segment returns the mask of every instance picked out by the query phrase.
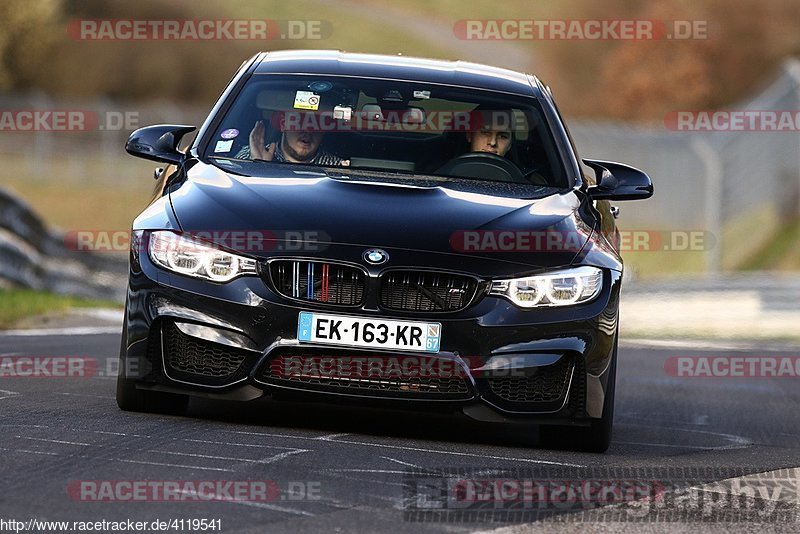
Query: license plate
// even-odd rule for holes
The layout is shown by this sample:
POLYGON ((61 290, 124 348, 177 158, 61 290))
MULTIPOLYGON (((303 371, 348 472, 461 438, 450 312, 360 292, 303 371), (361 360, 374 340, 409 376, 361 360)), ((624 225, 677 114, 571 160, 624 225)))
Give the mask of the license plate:
POLYGON ((298 320, 298 341, 344 346, 376 348, 435 353, 440 351, 441 324, 424 322, 387 320, 387 319, 355 317, 307 312, 300 312, 298 320))

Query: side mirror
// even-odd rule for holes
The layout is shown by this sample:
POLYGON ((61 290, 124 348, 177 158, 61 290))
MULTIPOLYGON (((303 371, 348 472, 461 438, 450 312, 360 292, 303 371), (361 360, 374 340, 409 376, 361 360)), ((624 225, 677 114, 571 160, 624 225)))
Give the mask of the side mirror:
POLYGON ((587 188, 587 194, 594 200, 606 199, 611 200, 634 200, 651 198, 653 191, 653 186, 650 177, 642 171, 633 167, 620 163, 587 159, 582 161, 594 170, 597 180, 597 185, 587 188))
POLYGON ((126 143, 125 148, 129 154, 146 159, 169 164, 180 164, 185 160, 185 155, 176 149, 183 136, 195 130, 195 126, 179 125, 154 125, 138 129, 131 134, 126 143))

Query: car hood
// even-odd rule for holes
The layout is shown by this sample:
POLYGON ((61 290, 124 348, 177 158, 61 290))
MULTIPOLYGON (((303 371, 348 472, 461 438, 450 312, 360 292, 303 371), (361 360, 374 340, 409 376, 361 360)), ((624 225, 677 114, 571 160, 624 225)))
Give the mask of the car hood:
MULTIPOLYGON (((279 239, 295 239, 299 236, 325 243, 475 256, 544 267, 569 264, 592 232, 578 216, 579 198, 573 193, 554 193, 556 189, 466 180, 450 181, 427 178, 414 179, 346 170, 334 171, 292 169, 291 165, 259 164, 259 176, 241 176, 201 162, 189 169, 188 179, 169 195, 181 230, 211 238, 231 232, 261 232, 279 239), (568 238, 564 245, 541 249, 535 235, 552 234, 568 238)), ((227 246, 247 253, 237 246, 227 246)))

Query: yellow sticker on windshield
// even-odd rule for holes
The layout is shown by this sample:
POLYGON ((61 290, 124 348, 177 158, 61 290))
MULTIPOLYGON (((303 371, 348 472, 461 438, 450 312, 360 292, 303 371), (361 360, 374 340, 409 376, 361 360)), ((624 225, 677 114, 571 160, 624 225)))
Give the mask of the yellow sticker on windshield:
POLYGON ((318 110, 320 101, 320 96, 310 91, 297 91, 296 94, 293 107, 297 109, 318 110))

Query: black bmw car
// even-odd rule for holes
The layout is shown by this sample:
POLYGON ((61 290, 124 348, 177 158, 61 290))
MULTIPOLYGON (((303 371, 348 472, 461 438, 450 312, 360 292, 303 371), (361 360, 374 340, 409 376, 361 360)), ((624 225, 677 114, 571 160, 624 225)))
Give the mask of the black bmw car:
POLYGON ((610 443, 613 415, 619 300, 623 268, 610 201, 651 197, 652 183, 645 173, 616 162, 582 160, 594 173, 585 173, 549 90, 535 76, 471 63, 322 51, 259 53, 240 67, 189 147, 180 151, 182 137, 196 129, 186 125, 157 125, 136 130, 125 145, 130 154, 163 163, 160 193, 134 221, 117 401, 121 410, 183 412, 191 396, 244 401, 265 397, 459 411, 477 420, 540 425, 543 440, 579 449, 603 452, 610 443))

